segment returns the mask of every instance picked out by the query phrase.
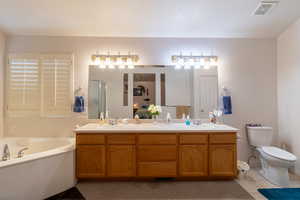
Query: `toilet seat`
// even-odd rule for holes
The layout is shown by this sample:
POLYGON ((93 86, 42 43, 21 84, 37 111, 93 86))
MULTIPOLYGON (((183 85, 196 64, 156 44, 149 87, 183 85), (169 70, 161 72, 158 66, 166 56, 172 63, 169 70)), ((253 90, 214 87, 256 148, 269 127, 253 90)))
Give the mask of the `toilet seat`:
POLYGON ((297 160, 296 156, 291 153, 279 148, 271 146, 266 146, 261 148, 263 152, 270 156, 283 160, 292 162, 297 160))

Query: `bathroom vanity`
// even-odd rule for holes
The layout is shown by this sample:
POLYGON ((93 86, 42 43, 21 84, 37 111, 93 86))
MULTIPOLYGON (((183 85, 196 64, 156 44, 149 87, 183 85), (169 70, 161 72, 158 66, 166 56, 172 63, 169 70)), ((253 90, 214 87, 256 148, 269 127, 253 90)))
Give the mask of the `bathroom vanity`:
POLYGON ((166 178, 189 179, 234 179, 237 175, 237 152, 236 148, 237 134, 238 129, 233 128, 225 125, 215 125, 207 124, 196 126, 187 126, 183 124, 164 124, 142 123, 144 124, 110 125, 88 124, 75 130, 76 136, 76 174, 78 179, 91 178, 103 179, 110 178, 166 178))

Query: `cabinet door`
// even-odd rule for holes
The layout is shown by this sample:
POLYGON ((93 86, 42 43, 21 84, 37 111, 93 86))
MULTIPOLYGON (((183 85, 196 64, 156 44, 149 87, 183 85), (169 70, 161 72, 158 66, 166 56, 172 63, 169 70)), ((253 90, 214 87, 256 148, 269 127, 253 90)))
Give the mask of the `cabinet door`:
POLYGON ((80 178, 94 178, 101 177, 105 176, 105 149, 104 145, 77 145, 76 153, 77 171, 77 177, 80 178))
POLYGON ((209 151, 210 157, 210 167, 209 171, 211 176, 236 176, 237 172, 236 149, 236 145, 234 144, 229 144, 227 145, 210 145, 210 153, 209 151))
POLYGON ((180 145, 179 156, 179 172, 180 176, 207 176, 208 174, 208 146, 206 145, 180 145))
POLYGON ((135 145, 109 145, 108 148, 108 176, 115 177, 132 177, 136 175, 136 160, 135 145))

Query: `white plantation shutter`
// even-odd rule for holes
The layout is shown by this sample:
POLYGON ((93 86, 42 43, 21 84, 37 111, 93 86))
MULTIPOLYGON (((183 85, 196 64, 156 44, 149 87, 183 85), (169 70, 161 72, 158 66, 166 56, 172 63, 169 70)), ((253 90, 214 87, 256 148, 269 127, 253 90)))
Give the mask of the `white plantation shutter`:
POLYGON ((23 112, 30 113, 39 112, 40 108, 40 76, 39 57, 32 55, 8 55, 8 68, 7 72, 8 74, 7 78, 8 86, 8 90, 7 95, 8 93, 7 104, 9 113, 25 113, 23 112))
POLYGON ((65 116, 71 114, 71 107, 72 103, 71 100, 73 88, 72 89, 73 59, 73 55, 61 55, 45 55, 41 56, 42 92, 42 100, 43 104, 42 107, 42 111, 43 115, 50 116, 65 116))

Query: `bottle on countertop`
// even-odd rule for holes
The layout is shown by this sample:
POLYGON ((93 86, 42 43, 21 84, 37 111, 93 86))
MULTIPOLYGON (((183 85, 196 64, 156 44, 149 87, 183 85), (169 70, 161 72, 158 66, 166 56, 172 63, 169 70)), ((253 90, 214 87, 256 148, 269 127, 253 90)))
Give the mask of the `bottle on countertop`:
POLYGON ((171 116, 169 112, 167 114, 167 119, 166 117, 167 123, 170 123, 172 119, 171 120, 171 116))
POLYGON ((217 119, 213 112, 209 112, 209 122, 215 124, 217 123, 217 119))
POLYGON ((185 123, 187 126, 191 125, 191 121, 189 115, 187 115, 187 117, 185 121, 185 123))
POLYGON ((102 125, 105 123, 104 118, 104 113, 102 112, 101 111, 100 116, 99 120, 100 118, 99 124, 102 125))
POLYGON ((140 121, 139 115, 137 113, 134 118, 135 119, 135 123, 138 124, 142 123, 140 121))

